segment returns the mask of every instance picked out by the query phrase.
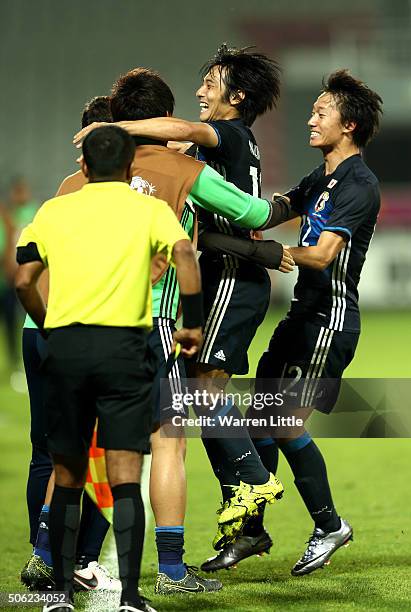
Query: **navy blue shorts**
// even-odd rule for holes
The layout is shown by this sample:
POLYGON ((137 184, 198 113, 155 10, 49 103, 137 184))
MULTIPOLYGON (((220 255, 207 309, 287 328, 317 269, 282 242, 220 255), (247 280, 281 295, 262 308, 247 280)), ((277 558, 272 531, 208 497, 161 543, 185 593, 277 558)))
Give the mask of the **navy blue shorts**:
MULTIPOLYGON (((291 407, 313 407, 325 413, 331 412, 337 400, 343 372, 352 360, 354 356, 359 337, 359 332, 336 331, 309 321, 287 317, 279 323, 273 334, 267 350, 261 357, 257 370, 257 379, 276 379, 279 392, 284 394, 291 407)), ((263 385, 263 381, 257 385, 263 385)))
POLYGON ((206 322, 204 330, 204 343, 197 359, 199 363, 208 364, 217 369, 222 369, 229 374, 247 374, 249 369, 247 352, 259 326, 265 317, 270 301, 271 285, 269 275, 265 269, 255 265, 241 264, 239 268, 222 269, 221 264, 217 266, 210 262, 209 258, 200 257, 206 322))
POLYGON ((186 373, 184 364, 184 360, 180 355, 176 361, 171 353, 171 350, 175 328, 175 323, 172 319, 162 318, 154 318, 153 323, 153 328, 148 338, 148 345, 155 361, 156 372, 153 385, 153 419, 154 427, 169 420, 177 414, 185 414, 185 411, 180 408, 174 408, 175 400, 182 391, 182 386, 186 377, 186 373))

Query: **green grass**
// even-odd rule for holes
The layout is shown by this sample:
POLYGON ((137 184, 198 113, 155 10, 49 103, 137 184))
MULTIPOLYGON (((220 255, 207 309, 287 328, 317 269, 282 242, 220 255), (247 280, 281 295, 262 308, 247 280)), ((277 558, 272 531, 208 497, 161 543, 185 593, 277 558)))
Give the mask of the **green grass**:
MULTIPOLYGON (((153 584, 156 572, 156 557, 152 529, 148 530, 142 572, 142 588, 160 611, 225 610, 245 611, 280 610, 322 611, 369 610, 410 610, 410 561, 411 539, 409 513, 411 498, 409 483, 409 468, 411 461, 411 448, 408 440, 323 440, 318 443, 325 455, 337 509, 354 524, 355 538, 353 545, 338 552, 329 567, 304 578, 291 578, 289 570, 302 552, 311 528, 310 521, 293 484, 289 469, 285 461, 280 462, 279 473, 286 487, 286 494, 283 500, 267 511, 267 527, 275 541, 271 554, 260 558, 255 557, 241 563, 237 569, 218 573, 225 589, 214 595, 166 599, 153 596, 153 584)), ((25 483, 30 452, 28 425, 28 401, 25 395, 14 393, 3 383, 0 389, 0 470, 2 498, 0 529, 1 545, 0 576, 0 591, 24 590, 18 580, 18 575, 30 552, 25 501, 25 483)), ((353 377, 411 377, 411 368, 405 336, 411 328, 411 315, 404 313, 368 313, 363 318, 363 332, 355 360, 346 373, 353 377)), ((210 469, 207 459, 199 440, 189 440, 187 461, 189 493, 186 527, 186 561, 197 565, 213 553, 210 543, 214 535, 215 513, 219 500, 219 489, 210 469)), ((259 356, 267 343, 272 328, 280 315, 276 312, 269 315, 249 351, 253 374, 259 356)), ((102 597, 99 605, 87 595, 77 598, 78 609, 107 610, 113 609, 112 599, 105 603, 102 597)))

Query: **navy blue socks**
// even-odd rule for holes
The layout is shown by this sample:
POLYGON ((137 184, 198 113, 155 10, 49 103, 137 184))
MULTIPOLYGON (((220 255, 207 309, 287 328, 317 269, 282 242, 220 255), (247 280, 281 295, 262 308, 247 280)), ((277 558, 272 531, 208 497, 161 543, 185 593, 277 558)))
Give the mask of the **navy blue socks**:
POLYGON ((281 446, 281 450, 286 458, 293 472, 296 486, 316 526, 327 532, 332 532, 339 529, 341 524, 333 503, 325 464, 322 453, 306 431, 302 436, 287 442, 281 446))
MULTIPOLYGON (((216 409, 212 416, 216 421, 216 425, 208 427, 203 427, 203 438, 212 437, 216 444, 212 447, 221 457, 225 457, 232 465, 240 480, 248 484, 265 484, 269 479, 269 473, 262 463, 260 458, 250 437, 247 428, 229 425, 231 419, 242 419, 243 417, 237 406, 228 401, 216 409), (222 417, 226 419, 227 425, 221 424, 222 417), (241 437, 237 437, 239 432, 241 432, 241 437)), ((214 466, 215 461, 210 457, 211 464, 214 466)), ((208 453, 209 449, 205 444, 208 453)))
POLYGON ((52 561, 49 538, 49 511, 50 507, 47 505, 43 505, 42 510, 39 517, 39 525, 34 550, 34 554, 40 557, 44 562, 47 566, 52 567, 52 561))
POLYGON ((158 552, 159 573, 163 573, 173 580, 180 580, 186 575, 186 569, 183 562, 184 546, 184 526, 161 526, 155 528, 157 550, 158 552))

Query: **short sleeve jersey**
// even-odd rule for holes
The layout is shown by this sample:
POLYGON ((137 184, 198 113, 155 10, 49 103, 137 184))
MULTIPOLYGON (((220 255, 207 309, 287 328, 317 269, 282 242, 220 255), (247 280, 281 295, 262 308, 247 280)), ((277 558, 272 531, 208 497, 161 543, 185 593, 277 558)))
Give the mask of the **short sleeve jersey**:
MULTIPOLYGON (((261 193, 261 175, 260 154, 256 141, 252 132, 244 123, 242 119, 234 119, 230 120, 219 120, 208 123, 216 132, 218 139, 218 147, 212 148, 200 146, 198 150, 198 158, 204 161, 222 175, 224 179, 232 183, 245 192, 258 197, 261 193)), ((200 228, 225 234, 249 238, 251 233, 218 214, 200 210, 199 214, 200 228)), ((225 259, 230 258, 233 264, 239 264, 230 256, 220 256, 225 259)))
POLYGON ((293 210, 301 216, 299 246, 307 247, 316 245, 322 232, 327 231, 338 233, 346 239, 345 246, 331 264, 323 272, 301 267, 295 288, 289 316, 304 316, 334 330, 355 332, 360 330, 360 317, 358 303, 358 286, 362 269, 374 231, 380 206, 380 198, 378 180, 366 165, 360 155, 353 155, 342 162, 332 174, 326 175, 324 163, 302 180, 298 186, 288 192, 293 210))
POLYGON ((157 253, 163 253, 168 261, 173 263, 172 256, 173 247, 177 241, 190 239, 166 202, 132 191, 126 183, 114 182, 88 183, 79 191, 47 201, 41 208, 31 224, 24 229, 18 243, 18 251, 25 261, 42 260, 45 266, 49 266, 50 280, 50 291, 45 325, 48 329, 75 324, 151 328, 152 322, 151 275, 151 257, 157 253))

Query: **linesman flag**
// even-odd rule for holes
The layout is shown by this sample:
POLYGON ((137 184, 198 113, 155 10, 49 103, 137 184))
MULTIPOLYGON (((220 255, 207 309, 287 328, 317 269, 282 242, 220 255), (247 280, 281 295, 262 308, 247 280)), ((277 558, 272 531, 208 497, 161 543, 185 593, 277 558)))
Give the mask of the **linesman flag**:
POLYGON ((104 449, 97 447, 97 425, 93 434, 92 443, 89 452, 89 465, 85 488, 87 493, 106 519, 112 524, 113 520, 113 500, 110 487, 108 481, 106 468, 105 453, 104 449))

